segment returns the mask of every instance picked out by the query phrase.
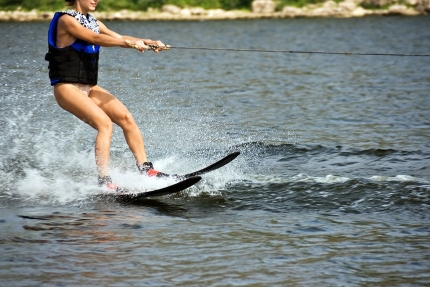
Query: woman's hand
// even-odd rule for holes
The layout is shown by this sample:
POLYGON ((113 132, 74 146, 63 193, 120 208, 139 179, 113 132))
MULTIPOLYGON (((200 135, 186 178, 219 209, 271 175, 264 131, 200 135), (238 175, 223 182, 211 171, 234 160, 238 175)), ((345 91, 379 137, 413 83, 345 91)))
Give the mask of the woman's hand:
POLYGON ((128 46, 128 47, 136 49, 140 51, 140 52, 144 52, 144 50, 152 49, 156 54, 165 49, 168 49, 169 46, 166 47, 166 45, 160 41, 158 40, 155 41, 147 39, 137 39, 134 41, 127 39, 126 42, 128 46))
POLYGON ((143 40, 138 40, 134 41, 126 40, 127 45, 131 48, 137 49, 139 51, 143 53, 143 52, 151 47, 146 46, 143 40))

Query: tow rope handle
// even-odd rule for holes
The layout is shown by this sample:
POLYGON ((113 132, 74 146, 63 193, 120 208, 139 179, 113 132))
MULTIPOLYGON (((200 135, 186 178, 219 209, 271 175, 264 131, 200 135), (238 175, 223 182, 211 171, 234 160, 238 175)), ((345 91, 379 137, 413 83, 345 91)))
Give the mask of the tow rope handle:
MULTIPOLYGON (((149 48, 149 50, 154 50, 159 48, 161 46, 153 45, 147 45, 149 48)), ((163 50, 170 50, 171 46, 169 45, 165 45, 163 48, 163 50)))
MULTIPOLYGON (((153 45, 149 44, 151 45, 146 45, 148 48, 148 50, 155 50, 159 48, 163 48, 163 50, 170 50, 171 46, 169 45, 162 46, 154 45, 153 45)), ((130 41, 126 40, 127 45, 131 48, 133 48, 139 50, 139 46, 136 44, 132 44, 130 41)))

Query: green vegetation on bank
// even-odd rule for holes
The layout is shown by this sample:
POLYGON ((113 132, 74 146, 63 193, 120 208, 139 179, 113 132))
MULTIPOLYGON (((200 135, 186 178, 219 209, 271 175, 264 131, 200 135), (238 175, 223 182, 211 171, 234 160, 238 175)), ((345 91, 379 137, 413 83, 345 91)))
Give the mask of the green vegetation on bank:
MULTIPOLYGON (((129 10, 146 10, 149 8, 153 8, 158 9, 167 4, 175 5, 181 7, 202 7, 206 9, 212 9, 219 8, 227 10, 235 9, 250 8, 251 6, 252 0, 100 0, 97 7, 97 11, 105 11, 126 9, 129 10)), ((0 0, 0 10, 15 10, 19 7, 24 10, 30 10, 34 9, 42 11, 55 11, 65 9, 65 0, 0 0)))
MULTIPOLYGON (((97 7, 97 11, 112 11, 125 9, 134 11, 138 10, 145 11, 149 8, 160 9, 163 5, 170 4, 183 8, 184 7, 201 7, 207 9, 214 9, 235 10, 244 9, 251 10, 251 5, 253 0, 100 0, 97 7)), ((0 0, 0 10, 7 11, 21 9, 25 11, 29 11, 35 9, 39 11, 57 11, 66 9, 65 1, 61 0, 0 0)), ((290 6, 302 6, 309 4, 323 2, 323 0, 280 0, 276 1, 278 8, 289 5, 290 6)))

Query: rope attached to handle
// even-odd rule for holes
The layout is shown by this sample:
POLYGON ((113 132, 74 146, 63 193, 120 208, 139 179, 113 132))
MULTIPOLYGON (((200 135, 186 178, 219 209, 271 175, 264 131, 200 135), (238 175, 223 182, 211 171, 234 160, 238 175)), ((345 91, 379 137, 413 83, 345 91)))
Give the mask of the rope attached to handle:
MULTIPOLYGON (((170 50, 171 48, 178 49, 201 50, 225 51, 246 52, 253 52, 276 53, 280 53, 303 54, 312 54, 335 55, 344 55, 367 56, 391 56, 412 57, 430 57, 430 54, 415 54, 393 53, 371 53, 349 52, 334 52, 312 51, 304 51, 282 50, 275 50, 253 49, 248 49, 226 48, 218 48, 198 47, 194 47, 174 46, 166 45, 163 50, 170 50)), ((154 50, 160 47, 156 45, 148 45, 150 50, 154 50)))

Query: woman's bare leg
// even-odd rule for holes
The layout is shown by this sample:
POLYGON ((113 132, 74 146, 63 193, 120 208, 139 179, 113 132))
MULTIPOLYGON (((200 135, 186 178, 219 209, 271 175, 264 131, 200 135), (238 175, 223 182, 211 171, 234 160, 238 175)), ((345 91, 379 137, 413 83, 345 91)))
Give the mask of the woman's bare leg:
POLYGON ((94 86, 91 90, 89 97, 113 122, 122 128, 126 141, 135 158, 137 164, 140 165, 145 162, 147 162, 147 158, 142 135, 139 128, 133 118, 133 117, 126 107, 115 97, 106 90, 98 86, 94 86))
POLYGON ((99 176, 103 177, 109 175, 110 144, 112 136, 113 126, 112 122, 108 115, 99 107, 85 94, 72 84, 57 84, 54 89, 54 94, 58 104, 65 110, 71 113, 97 130, 98 133, 96 138, 95 147, 96 164, 99 176))

